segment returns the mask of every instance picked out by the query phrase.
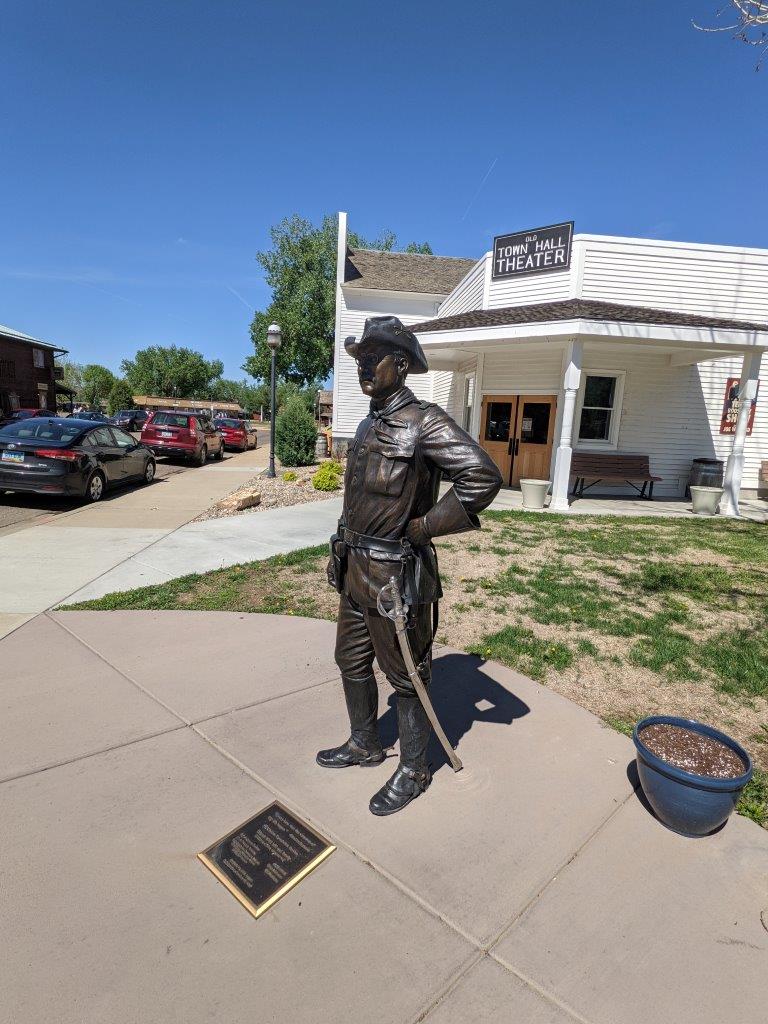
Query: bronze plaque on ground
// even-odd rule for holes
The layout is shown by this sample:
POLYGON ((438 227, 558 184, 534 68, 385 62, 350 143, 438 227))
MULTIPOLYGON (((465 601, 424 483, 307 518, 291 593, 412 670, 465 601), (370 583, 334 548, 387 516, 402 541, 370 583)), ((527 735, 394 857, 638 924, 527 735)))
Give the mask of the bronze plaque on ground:
POLYGON ((312 828, 276 801, 255 815, 197 856, 254 917, 259 917, 333 852, 336 848, 312 828))

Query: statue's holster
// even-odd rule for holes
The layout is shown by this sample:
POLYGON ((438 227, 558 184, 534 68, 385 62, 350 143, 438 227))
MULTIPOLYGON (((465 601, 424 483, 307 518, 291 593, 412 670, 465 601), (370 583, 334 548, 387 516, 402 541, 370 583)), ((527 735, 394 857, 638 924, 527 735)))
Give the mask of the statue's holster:
POLYGON ((343 593, 347 562, 347 546, 343 536, 343 527, 340 523, 337 532, 330 537, 330 555, 328 567, 328 579, 330 584, 339 593, 343 593))

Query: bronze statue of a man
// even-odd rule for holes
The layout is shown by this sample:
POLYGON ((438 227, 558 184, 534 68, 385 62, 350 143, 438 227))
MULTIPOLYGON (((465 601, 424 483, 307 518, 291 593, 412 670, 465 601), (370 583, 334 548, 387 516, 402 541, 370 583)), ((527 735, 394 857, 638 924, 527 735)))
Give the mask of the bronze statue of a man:
POLYGON ((377 732, 378 690, 372 667, 374 658, 396 692, 400 758, 396 771, 370 801, 370 811, 378 816, 394 813, 425 791, 431 780, 426 751, 432 727, 407 670, 391 617, 381 612, 380 594, 394 576, 408 611, 408 640, 421 681, 428 687, 431 675, 431 658, 438 601, 442 594, 432 538, 479 528, 478 513, 492 502, 503 481, 492 459, 438 405, 418 400, 405 385, 406 374, 428 372, 428 364, 416 336, 395 317, 368 318, 360 342, 348 337, 344 347, 357 362, 361 389, 371 400, 369 415, 361 422, 348 452, 343 511, 337 534, 332 538, 328 577, 340 594, 335 658, 340 669, 351 729, 350 738, 340 746, 318 752, 317 763, 329 768, 378 765, 386 758, 377 732), (438 488, 443 473, 453 485, 438 501, 438 488))

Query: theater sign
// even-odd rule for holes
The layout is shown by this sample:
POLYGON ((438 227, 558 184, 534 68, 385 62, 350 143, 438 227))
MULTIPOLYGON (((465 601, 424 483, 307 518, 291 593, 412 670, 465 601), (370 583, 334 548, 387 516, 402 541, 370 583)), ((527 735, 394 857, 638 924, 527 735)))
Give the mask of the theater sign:
POLYGON ((499 236, 494 239, 492 271, 492 279, 501 279, 536 273, 559 270, 565 270, 570 267, 573 230, 573 221, 560 224, 499 236))

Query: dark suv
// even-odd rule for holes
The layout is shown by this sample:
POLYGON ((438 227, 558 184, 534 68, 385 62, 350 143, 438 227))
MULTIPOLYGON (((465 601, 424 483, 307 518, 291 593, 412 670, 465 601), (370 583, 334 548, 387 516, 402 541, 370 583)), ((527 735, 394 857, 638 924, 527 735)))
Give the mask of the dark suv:
POLYGON ((112 423, 128 431, 140 431, 147 421, 149 415, 146 411, 138 409, 130 409, 128 410, 119 410, 112 418, 112 423))
POLYGON ((210 418, 197 414, 173 411, 159 411, 150 415, 141 432, 141 441, 157 455, 181 457, 193 461, 198 465, 204 465, 210 455, 219 460, 224 458, 224 437, 214 426, 210 418))

